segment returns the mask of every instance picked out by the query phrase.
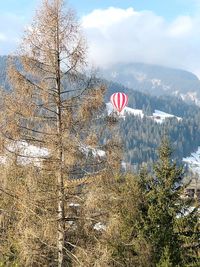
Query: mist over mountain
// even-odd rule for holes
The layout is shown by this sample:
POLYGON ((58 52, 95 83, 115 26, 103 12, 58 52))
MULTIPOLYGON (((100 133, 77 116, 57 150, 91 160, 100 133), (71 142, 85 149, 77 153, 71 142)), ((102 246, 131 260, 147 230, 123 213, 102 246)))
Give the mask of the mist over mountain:
POLYGON ((197 76, 190 72, 183 70, 170 68, 156 65, 152 65, 141 63, 131 63, 129 64, 120 64, 114 65, 106 69, 102 69, 100 73, 105 79, 113 81, 124 85, 124 86, 138 91, 147 93, 151 95, 157 96, 170 95, 177 96, 184 100, 188 102, 193 102, 198 105, 200 105, 200 81, 197 76))

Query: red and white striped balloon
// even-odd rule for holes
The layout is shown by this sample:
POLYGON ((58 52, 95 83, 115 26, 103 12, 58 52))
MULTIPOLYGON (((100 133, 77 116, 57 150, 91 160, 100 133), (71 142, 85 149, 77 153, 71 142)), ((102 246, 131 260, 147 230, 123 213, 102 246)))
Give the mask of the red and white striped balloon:
POLYGON ((121 112, 127 104, 128 102, 128 96, 124 93, 118 92, 113 94, 112 94, 110 98, 110 100, 114 108, 119 112, 121 112))

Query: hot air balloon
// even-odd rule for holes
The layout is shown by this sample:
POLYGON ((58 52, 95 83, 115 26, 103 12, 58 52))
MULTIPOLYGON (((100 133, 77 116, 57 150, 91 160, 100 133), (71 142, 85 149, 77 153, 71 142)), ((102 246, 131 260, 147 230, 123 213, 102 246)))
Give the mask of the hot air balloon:
POLYGON ((120 113, 124 108, 127 105, 128 101, 128 96, 124 93, 118 92, 113 94, 112 94, 110 98, 110 100, 114 108, 120 113))

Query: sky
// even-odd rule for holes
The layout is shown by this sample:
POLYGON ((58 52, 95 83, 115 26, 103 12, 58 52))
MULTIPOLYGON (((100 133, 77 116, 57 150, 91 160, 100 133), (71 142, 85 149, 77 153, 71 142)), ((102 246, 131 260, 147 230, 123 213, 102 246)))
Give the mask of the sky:
MULTIPOLYGON (((95 66, 106 67, 118 63, 142 62, 152 64, 158 64, 171 67, 185 69, 193 72, 200 77, 200 0, 83 0, 68 0, 68 5, 76 10, 79 19, 88 43, 88 53, 89 61, 95 66)), ((23 34, 25 28, 30 24, 36 8, 38 8, 41 0, 0 0, 0 55, 12 53, 17 47, 23 34)))

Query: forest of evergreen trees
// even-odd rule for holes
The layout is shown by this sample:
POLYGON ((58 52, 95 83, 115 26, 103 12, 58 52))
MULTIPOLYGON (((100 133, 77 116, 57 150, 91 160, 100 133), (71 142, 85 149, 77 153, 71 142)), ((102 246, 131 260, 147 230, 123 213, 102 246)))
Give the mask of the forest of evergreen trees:
POLYGON ((166 134, 169 136, 173 146, 177 162, 181 164, 183 157, 189 156, 192 152, 196 151, 200 143, 199 131, 200 119, 200 108, 196 105, 187 103, 176 97, 166 96, 158 97, 147 95, 143 93, 126 88, 118 84, 110 82, 108 85, 108 91, 106 92, 105 101, 109 101, 109 95, 115 92, 115 90, 125 92, 129 97, 129 101, 128 106, 137 109, 142 109, 145 115, 144 118, 127 114, 125 119, 119 119, 119 128, 117 132, 121 137, 124 151, 124 161, 136 169, 144 162, 151 162, 158 158, 155 150, 161 142, 162 137, 166 134), (161 124, 148 117, 152 115, 155 109, 169 113, 182 118, 182 121, 175 118, 168 118, 161 124))

